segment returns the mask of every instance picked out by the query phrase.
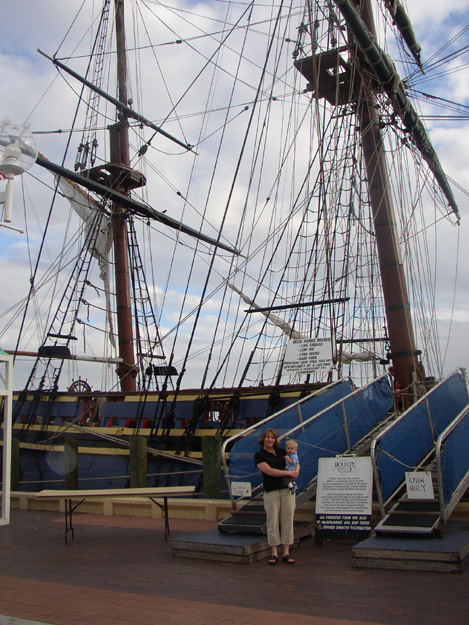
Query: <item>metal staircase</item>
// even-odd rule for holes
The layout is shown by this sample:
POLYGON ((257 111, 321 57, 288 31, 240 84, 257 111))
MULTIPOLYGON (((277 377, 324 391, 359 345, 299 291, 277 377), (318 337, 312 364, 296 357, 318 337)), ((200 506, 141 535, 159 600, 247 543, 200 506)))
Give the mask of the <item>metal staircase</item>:
MULTIPOLYGON (((375 533, 378 535, 406 534, 443 536, 445 529, 445 524, 442 518, 439 501, 435 498, 429 499, 409 499, 406 492, 392 506, 389 511, 375 527, 375 533)), ((438 484, 436 462, 434 457, 427 466, 421 468, 420 470, 430 474, 434 493, 438 493, 438 484)))
POLYGON ((455 372, 437 386, 374 439, 370 450, 375 472, 375 483, 381 508, 382 520, 375 526, 375 532, 378 536, 397 535, 443 536, 448 518, 469 486, 469 398, 464 372, 455 372), (405 473, 417 471, 431 473, 433 489, 433 498, 418 499, 409 497, 405 488, 405 473))

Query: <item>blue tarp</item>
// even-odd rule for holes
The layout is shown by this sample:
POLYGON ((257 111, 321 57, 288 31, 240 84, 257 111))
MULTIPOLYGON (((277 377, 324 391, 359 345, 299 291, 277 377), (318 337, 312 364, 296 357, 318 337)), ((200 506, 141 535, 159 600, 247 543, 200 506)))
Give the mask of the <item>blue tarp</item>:
POLYGON ((464 415, 461 416, 456 427, 451 432, 443 441, 441 456, 441 469, 443 484, 443 500, 445 505, 448 505, 454 493, 466 475, 469 467, 469 408, 467 408, 464 415))
POLYGON ((350 381, 346 380, 293 406, 272 418, 269 422, 252 431, 235 443, 230 453, 229 476, 232 481, 250 481, 252 488, 261 484, 261 475, 254 465, 254 453, 259 450, 258 438, 266 427, 274 428, 279 436, 292 432, 290 437, 298 442, 298 452, 301 469, 297 482, 300 490, 307 486, 318 473, 318 458, 335 456, 346 452, 348 447, 344 424, 344 410, 348 427, 351 446, 355 445, 361 439, 380 421, 393 406, 392 392, 387 378, 383 377, 353 394, 350 381), (300 425, 296 431, 290 432, 300 425))
POLYGON ((452 374, 428 393, 401 416, 383 435, 376 443, 374 459, 380 478, 380 486, 383 500, 387 500, 392 494, 405 480, 405 472, 414 470, 434 448, 438 436, 456 417, 468 403, 468 393, 466 383, 462 374, 458 371, 452 374))

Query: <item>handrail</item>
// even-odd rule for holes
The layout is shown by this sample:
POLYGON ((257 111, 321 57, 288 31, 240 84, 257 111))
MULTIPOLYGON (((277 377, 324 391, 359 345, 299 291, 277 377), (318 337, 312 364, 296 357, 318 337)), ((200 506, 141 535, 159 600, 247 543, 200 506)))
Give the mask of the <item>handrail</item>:
MULTIPOLYGON (((451 435, 467 417, 469 413, 469 406, 468 404, 444 431, 439 436, 436 444, 435 453, 437 474, 438 492, 438 496, 440 507, 440 512, 444 523, 447 520, 457 504, 460 498, 465 491, 469 480, 469 467, 466 473, 459 482, 458 486, 451 496, 449 503, 445 506, 445 498, 443 480, 442 453, 444 450, 444 444, 451 435)), ((469 457, 467 454, 465 458, 469 457)))
MULTIPOLYGON (((299 430, 303 430, 314 421, 318 419, 324 414, 339 406, 343 407, 344 428, 348 431, 348 424, 345 406, 345 402, 362 393, 369 387, 375 384, 380 380, 385 379, 389 381, 389 374, 384 374, 362 387, 353 391, 344 397, 336 401, 312 416, 305 421, 303 421, 280 436, 278 440, 282 440, 287 437, 292 435, 299 430)), ((302 404, 306 401, 311 399, 314 395, 309 395, 272 416, 252 426, 243 432, 235 435, 223 443, 221 454, 225 477, 228 487, 229 494, 234 510, 236 507, 236 503, 231 493, 231 480, 229 474, 225 450, 229 443, 245 436, 249 432, 264 426, 275 417, 277 417, 284 412, 302 404)), ((337 384, 337 382, 321 390, 323 392, 337 384)), ((344 378, 338 382, 343 382, 350 378, 344 378)), ((350 439, 348 438, 349 452, 350 450, 350 439)), ((261 487, 260 484, 256 489, 261 487)))
MULTIPOLYGON (((236 503, 234 498, 231 493, 231 484, 226 457, 226 447, 231 443, 241 438, 245 437, 248 433, 266 425, 270 421, 286 411, 299 406, 303 403, 333 387, 343 383, 347 379, 351 381, 351 379, 347 377, 348 378, 342 378, 302 398, 279 411, 269 416, 227 439, 223 443, 221 449, 221 460, 228 489, 228 493, 234 510, 236 507, 236 503)), ((304 426, 306 422, 302 422, 302 426, 304 426)), ((282 436, 278 438, 280 440, 285 436, 282 436)))
MULTIPOLYGON (((378 436, 373 440, 372 446, 372 450, 374 449, 377 443, 380 439, 384 437, 387 432, 394 427, 411 411, 418 405, 425 402, 428 402, 428 397, 433 393, 437 391, 440 386, 454 375, 455 373, 460 372, 466 381, 466 387, 467 385, 467 377, 464 368, 458 368, 448 375, 435 386, 432 388, 416 402, 402 413, 399 418, 382 430, 378 436)), ((468 394, 468 402, 469 400, 469 392, 468 394)))
POLYGON ((385 378, 389 379, 389 374, 384 374, 376 378, 362 387, 353 391, 345 397, 338 400, 326 408, 317 413, 301 424, 296 426, 290 430, 286 433, 279 437, 279 440, 291 435, 299 429, 307 425, 312 421, 319 417, 333 408, 342 404, 346 401, 353 397, 362 393, 365 389, 374 384, 378 381, 385 378))
MULTIPOLYGON (((429 408, 429 404, 432 394, 437 393, 445 383, 458 373, 461 375, 465 383, 467 400, 469 403, 469 393, 465 369, 459 368, 448 375, 410 407, 406 410, 394 421, 380 432, 372 441, 370 449, 370 454, 372 461, 376 490, 382 516, 386 515, 385 509, 387 502, 393 499, 402 486, 400 485, 389 494, 385 501, 382 490, 380 472, 378 462, 377 454, 379 450, 378 446, 382 439, 394 428, 400 424, 414 411, 421 405, 425 406, 425 412, 430 421, 430 429, 435 437, 434 423, 429 408)), ((420 461, 420 464, 426 461, 433 451, 433 447, 420 461)))

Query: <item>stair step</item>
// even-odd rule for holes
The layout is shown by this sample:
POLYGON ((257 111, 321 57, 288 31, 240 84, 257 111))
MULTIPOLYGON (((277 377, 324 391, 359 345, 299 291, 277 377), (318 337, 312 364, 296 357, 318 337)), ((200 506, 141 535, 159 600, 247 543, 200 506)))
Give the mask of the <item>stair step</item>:
POLYGON ((415 513, 408 515, 400 514, 396 515, 392 514, 387 516, 380 524, 380 528, 386 528, 391 526, 404 527, 427 527, 431 528, 439 520, 440 516, 439 514, 420 514, 415 513))
POLYGON ((405 512, 409 513, 414 512, 440 512, 440 505, 438 501, 432 500, 402 500, 395 505, 389 513, 400 512, 405 512))

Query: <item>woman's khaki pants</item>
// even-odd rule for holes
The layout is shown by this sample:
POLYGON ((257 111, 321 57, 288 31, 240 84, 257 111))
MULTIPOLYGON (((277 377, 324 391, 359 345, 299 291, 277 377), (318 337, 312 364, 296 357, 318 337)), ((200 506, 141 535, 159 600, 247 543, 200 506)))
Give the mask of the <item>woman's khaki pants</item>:
POLYGON ((264 492, 264 507, 267 517, 267 534, 269 546, 276 546, 280 544, 289 545, 294 542, 293 519, 295 510, 296 498, 288 488, 268 492, 264 492))

